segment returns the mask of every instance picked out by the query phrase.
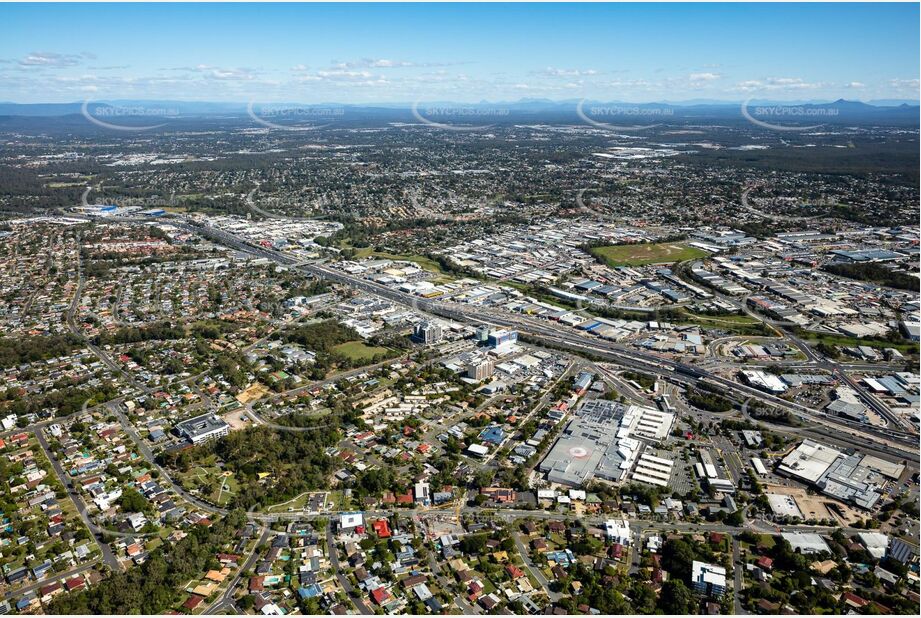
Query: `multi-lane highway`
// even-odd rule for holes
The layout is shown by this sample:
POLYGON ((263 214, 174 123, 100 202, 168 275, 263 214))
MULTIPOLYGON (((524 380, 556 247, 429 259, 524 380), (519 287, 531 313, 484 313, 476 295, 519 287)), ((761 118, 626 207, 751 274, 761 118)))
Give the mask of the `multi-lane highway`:
MULTIPOLYGON (((830 438, 840 434, 852 441, 858 435, 876 453, 889 459, 917 461, 917 434, 899 429, 873 427, 826 414, 715 374, 705 369, 629 348, 620 344, 587 337, 554 323, 530 317, 507 314, 483 308, 423 299, 344 273, 319 262, 302 264, 289 255, 252 244, 237 236, 210 226, 181 222, 179 226, 232 248, 270 259, 316 277, 331 280, 424 312, 457 321, 515 329, 551 345, 604 358, 623 366, 655 374, 672 382, 694 385, 703 379, 729 393, 762 401, 772 407, 787 411, 806 422, 824 426, 830 438)), ((794 340, 797 347, 808 349, 814 362, 820 360, 804 341, 794 340)))

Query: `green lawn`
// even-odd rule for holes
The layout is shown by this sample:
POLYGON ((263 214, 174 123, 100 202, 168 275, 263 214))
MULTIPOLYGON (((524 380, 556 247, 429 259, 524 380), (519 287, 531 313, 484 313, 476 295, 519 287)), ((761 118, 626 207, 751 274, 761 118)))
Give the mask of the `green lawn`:
POLYGON ((285 502, 269 506, 266 511, 270 513, 275 512, 283 512, 288 510, 289 508, 293 510, 302 510, 305 506, 310 497, 311 492, 305 492, 294 498, 285 502))
POLYGON ((871 338, 857 338, 841 335, 818 333, 808 331, 803 333, 803 338, 814 344, 823 343, 830 345, 849 347, 866 346, 880 349, 885 348, 893 348, 898 350, 903 353, 917 354, 919 350, 919 345, 913 342, 907 341, 892 342, 885 339, 871 338))
POLYGON ((332 504, 331 511, 338 511, 347 510, 351 503, 349 499, 345 495, 343 491, 333 491, 329 493, 328 502, 332 504))
POLYGON ((216 457, 210 456, 186 472, 176 472, 175 476, 181 485, 188 490, 199 489, 203 498, 220 506, 225 506, 230 503, 233 497, 239 489, 239 484, 233 476, 224 477, 222 469, 218 466, 216 457))
POLYGON ((686 318, 679 321, 683 323, 696 324, 704 328, 715 329, 720 329, 725 331, 742 335, 746 335, 765 336, 770 334, 770 330, 765 330, 766 327, 758 320, 748 315, 729 314, 716 316, 700 315, 685 312, 686 318))
POLYGON ((350 360, 367 361, 372 359, 378 355, 385 355, 389 352, 389 348, 369 346, 360 341, 349 341, 332 347, 332 352, 350 360))
MULTIPOLYGON (((358 259, 369 258, 387 259, 412 262, 424 270, 437 274, 440 277, 434 282, 441 283, 451 281, 455 278, 443 271, 441 267, 437 262, 426 256, 415 254, 397 254, 375 251, 373 247, 355 248, 354 258, 358 259)), ((349 245, 340 245, 340 248, 347 248, 349 245)))
POLYGON ((394 254, 379 252, 373 252, 372 255, 378 258, 412 262, 418 265, 419 267, 434 273, 443 274, 439 264, 426 256, 411 254, 394 254))
POLYGON ((702 258, 708 256, 707 252, 679 242, 665 242, 663 243, 650 243, 594 247, 590 250, 593 255, 602 259, 609 267, 628 266, 639 266, 651 264, 666 264, 702 258))
POLYGON ((500 284, 512 287, 529 296, 531 296, 539 300, 558 307, 562 309, 574 309, 576 305, 565 302, 565 300, 540 291, 539 288, 529 284, 508 280, 500 280, 500 284))

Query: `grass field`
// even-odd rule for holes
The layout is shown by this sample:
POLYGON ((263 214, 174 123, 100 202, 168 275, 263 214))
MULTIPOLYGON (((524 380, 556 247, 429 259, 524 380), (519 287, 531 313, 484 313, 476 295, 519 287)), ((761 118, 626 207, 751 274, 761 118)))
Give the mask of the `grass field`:
POLYGON ((626 266, 639 266, 651 264, 661 264, 678 262, 702 258, 709 255, 706 251, 675 242, 667 242, 663 243, 648 243, 628 245, 620 245, 596 247, 590 250, 593 255, 603 260, 609 267, 626 266))
MULTIPOLYGON (((436 283, 452 281, 453 277, 443 271, 437 262, 426 256, 415 254, 395 254, 375 251, 372 247, 355 248, 355 259, 371 258, 388 259, 412 262, 424 270, 437 274, 439 278, 436 283)), ((339 245, 344 248, 347 245, 339 245)))
POLYGON ((332 351, 337 354, 352 360, 369 360, 378 355, 383 355, 388 353, 388 348, 381 347, 369 346, 360 341, 349 341, 332 347, 332 351))
POLYGON ((529 296, 532 296, 546 303, 554 305, 563 309, 573 309, 576 305, 565 302, 564 300, 551 295, 539 292, 538 289, 531 285, 509 280, 503 280, 498 283, 500 283, 514 288, 529 296))
POLYGON ((730 314, 718 316, 713 316, 699 315, 685 312, 686 318, 680 322, 683 323, 696 324, 704 328, 719 329, 729 332, 741 335, 768 335, 770 331, 765 332, 762 323, 751 316, 730 314))
POLYGON ((840 335, 810 332, 804 332, 803 338, 814 344, 823 343, 830 345, 849 347, 866 346, 880 349, 887 348, 893 348, 898 350, 903 353, 915 354, 919 353, 919 344, 909 341, 893 342, 885 339, 871 338, 857 338, 840 335))
POLYGON ((426 256, 411 254, 394 254, 379 252, 373 252, 373 256, 377 258, 399 260, 412 262, 425 270, 436 273, 443 274, 439 264, 426 256))
POLYGON ((312 492, 304 492, 296 497, 285 502, 269 506, 266 511, 270 513, 275 512, 283 512, 288 510, 289 508, 296 511, 303 510, 309 499, 312 492))
POLYGON ((81 182, 51 182, 46 185, 49 189, 64 188, 80 186, 84 186, 85 183, 81 182))
POLYGON ((188 490, 197 489, 203 498, 219 506, 225 506, 229 504, 232 498, 239 489, 239 485, 232 475, 226 475, 217 464, 216 457, 211 456, 202 461, 199 465, 194 467, 183 473, 176 473, 177 479, 182 486, 188 490))

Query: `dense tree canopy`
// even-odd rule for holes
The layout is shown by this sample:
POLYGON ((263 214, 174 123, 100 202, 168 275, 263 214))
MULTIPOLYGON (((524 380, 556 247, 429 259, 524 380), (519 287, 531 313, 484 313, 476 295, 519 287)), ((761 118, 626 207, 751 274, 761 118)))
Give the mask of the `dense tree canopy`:
POLYGON ((104 614, 115 615, 138 614, 159 614, 178 601, 181 587, 192 578, 199 576, 208 569, 219 568, 215 555, 243 524, 246 517, 241 513, 234 513, 208 527, 197 526, 190 530, 188 536, 173 544, 165 543, 151 553, 149 558, 142 566, 111 575, 106 579, 90 588, 58 597, 44 609, 50 614, 104 614))

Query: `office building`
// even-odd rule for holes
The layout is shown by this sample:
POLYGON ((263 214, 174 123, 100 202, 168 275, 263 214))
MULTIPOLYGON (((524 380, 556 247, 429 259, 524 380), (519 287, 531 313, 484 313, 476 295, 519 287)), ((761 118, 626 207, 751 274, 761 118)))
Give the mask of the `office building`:
POLYGON ((692 582, 694 590, 700 594, 716 597, 721 597, 726 591, 726 569, 719 566, 697 561, 693 561, 692 566, 692 582))
POLYGON ((518 335, 517 331, 497 330, 489 333, 487 341, 487 345, 497 353, 502 354, 509 352, 517 344, 518 335))
POLYGON ((176 424, 176 430, 179 435, 193 444, 198 444, 227 435, 229 432, 229 425, 222 419, 211 413, 206 413, 176 424))
POLYGON ((443 332, 440 325, 431 321, 424 321, 414 326, 413 335, 413 340, 426 345, 438 343, 443 338, 443 332))
POLYGON ((489 359, 483 359, 472 362, 466 366, 466 376, 471 379, 478 381, 482 381, 493 375, 495 366, 493 361, 489 359))

